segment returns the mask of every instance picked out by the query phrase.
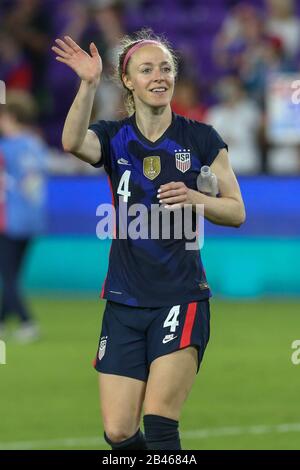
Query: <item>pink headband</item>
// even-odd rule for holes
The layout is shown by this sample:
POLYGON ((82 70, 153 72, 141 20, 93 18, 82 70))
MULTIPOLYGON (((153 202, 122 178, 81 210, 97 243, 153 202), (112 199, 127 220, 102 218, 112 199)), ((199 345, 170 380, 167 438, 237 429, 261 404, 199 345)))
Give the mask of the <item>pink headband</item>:
POLYGON ((125 74, 127 65, 130 58, 136 50, 148 44, 152 44, 161 45, 161 43, 155 40, 143 40, 141 41, 140 41, 134 45, 128 50, 123 63, 123 69, 122 67, 123 74, 125 74))

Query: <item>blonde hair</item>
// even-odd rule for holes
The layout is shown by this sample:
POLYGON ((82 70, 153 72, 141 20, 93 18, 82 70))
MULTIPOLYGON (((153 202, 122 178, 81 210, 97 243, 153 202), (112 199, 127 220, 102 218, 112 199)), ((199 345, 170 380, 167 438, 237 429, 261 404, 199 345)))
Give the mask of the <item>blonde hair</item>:
POLYGON ((16 89, 7 91, 6 104, 3 111, 13 115, 17 122, 24 125, 28 125, 32 124, 37 117, 38 112, 38 108, 33 96, 26 91, 16 89))
POLYGON ((155 35, 152 30, 147 28, 148 29, 143 29, 137 32, 132 36, 127 35, 123 37, 120 43, 120 47, 118 53, 118 61, 116 77, 122 84, 124 88, 124 102, 128 115, 132 115, 135 111, 135 105, 132 91, 127 88, 124 83, 123 78, 123 64, 128 51, 135 45, 140 42, 147 40, 151 40, 155 41, 163 46, 170 54, 172 59, 174 70, 175 77, 177 73, 177 68, 178 62, 177 57, 173 49, 170 45, 167 39, 163 36, 155 35))

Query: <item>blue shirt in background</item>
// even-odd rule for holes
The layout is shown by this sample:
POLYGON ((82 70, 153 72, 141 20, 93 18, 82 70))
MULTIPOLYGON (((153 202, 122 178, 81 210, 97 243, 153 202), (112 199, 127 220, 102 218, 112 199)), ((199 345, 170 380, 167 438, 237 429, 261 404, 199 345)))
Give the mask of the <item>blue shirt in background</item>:
POLYGON ((36 136, 29 133, 24 133, 16 136, 0 138, 0 233, 4 233, 12 237, 21 238, 30 237, 39 234, 45 230, 46 222, 46 213, 45 209, 46 201, 46 176, 47 150, 42 140, 36 136))

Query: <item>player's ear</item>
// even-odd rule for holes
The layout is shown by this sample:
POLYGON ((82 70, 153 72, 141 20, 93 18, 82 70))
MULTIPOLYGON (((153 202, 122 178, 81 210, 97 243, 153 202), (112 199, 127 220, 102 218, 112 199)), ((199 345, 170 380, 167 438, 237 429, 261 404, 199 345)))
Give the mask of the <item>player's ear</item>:
POLYGON ((125 86, 128 90, 132 91, 134 90, 131 80, 128 75, 124 74, 123 73, 122 80, 123 78, 123 82, 125 86))

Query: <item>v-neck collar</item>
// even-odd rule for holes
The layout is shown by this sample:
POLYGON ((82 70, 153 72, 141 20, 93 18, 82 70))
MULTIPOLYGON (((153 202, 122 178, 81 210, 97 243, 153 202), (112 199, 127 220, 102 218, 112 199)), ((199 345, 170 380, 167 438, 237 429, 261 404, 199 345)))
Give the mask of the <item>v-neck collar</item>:
POLYGON ((167 137, 171 130, 175 121, 176 117, 175 113, 172 112, 172 120, 170 124, 161 136, 154 142, 145 137, 139 129, 136 122, 136 117, 135 112, 130 118, 131 122, 137 135, 142 142, 149 146, 153 146, 154 147, 158 145, 167 137))

